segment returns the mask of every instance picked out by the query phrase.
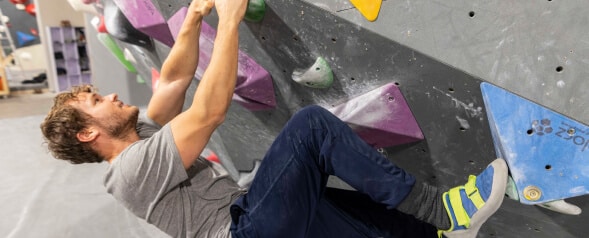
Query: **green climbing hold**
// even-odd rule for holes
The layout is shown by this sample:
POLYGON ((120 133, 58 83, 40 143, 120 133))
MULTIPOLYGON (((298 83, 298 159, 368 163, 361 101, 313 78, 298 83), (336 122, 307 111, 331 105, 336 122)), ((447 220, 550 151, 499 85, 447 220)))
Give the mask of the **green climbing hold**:
POLYGON ((137 73, 137 71, 133 64, 126 59, 125 58, 124 53, 114 40, 113 40, 109 34, 105 33, 98 33, 98 39, 119 61, 129 72, 133 73, 137 73))
POLYGON ((265 10, 266 6, 264 0, 249 0, 248 6, 244 17, 246 21, 253 22, 260 22, 263 18, 265 14, 265 10))
POLYGON ((332 85, 334 76, 332 71, 326 60, 322 57, 318 57, 315 62, 310 68, 303 70, 295 70, 292 75, 292 79, 296 82, 305 86, 313 88, 327 88, 332 85))
POLYGON ((514 200, 519 201, 519 195, 516 186, 515 182, 511 176, 509 176, 505 194, 506 194, 507 197, 514 200))

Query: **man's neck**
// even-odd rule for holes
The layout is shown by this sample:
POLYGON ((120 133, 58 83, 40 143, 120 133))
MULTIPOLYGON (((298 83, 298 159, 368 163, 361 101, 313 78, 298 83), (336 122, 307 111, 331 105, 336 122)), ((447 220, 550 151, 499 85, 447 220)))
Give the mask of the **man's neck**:
POLYGON ((98 151, 105 159, 109 163, 113 163, 117 156, 121 153, 128 147, 132 144, 140 140, 138 134, 134 131, 131 133, 127 133, 124 137, 118 138, 114 138, 112 137, 97 141, 96 148, 99 148, 98 151))

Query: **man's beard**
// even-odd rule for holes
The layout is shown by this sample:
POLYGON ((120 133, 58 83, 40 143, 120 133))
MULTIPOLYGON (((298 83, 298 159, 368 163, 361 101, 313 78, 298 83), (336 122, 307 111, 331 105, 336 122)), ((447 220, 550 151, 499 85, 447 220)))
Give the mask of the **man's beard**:
POLYGON ((135 130, 138 118, 139 110, 135 110, 131 115, 126 118, 122 117, 120 114, 116 115, 112 118, 106 122, 99 122, 100 126, 108 132, 111 137, 119 139, 123 139, 127 136, 130 131, 135 130))

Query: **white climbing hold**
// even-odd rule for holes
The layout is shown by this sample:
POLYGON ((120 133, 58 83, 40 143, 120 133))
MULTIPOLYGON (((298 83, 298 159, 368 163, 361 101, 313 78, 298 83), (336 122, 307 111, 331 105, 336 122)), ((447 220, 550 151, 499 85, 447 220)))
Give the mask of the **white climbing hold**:
POLYGON ((552 201, 540 204, 537 204, 537 206, 550 210, 564 214, 571 215, 577 215, 581 214, 582 210, 581 208, 575 205, 565 202, 567 201, 561 200, 554 200, 556 201, 552 201))
POLYGON ((128 48, 125 48, 123 54, 124 52, 124 58, 128 61, 134 64, 137 64, 137 61, 133 55, 128 48))

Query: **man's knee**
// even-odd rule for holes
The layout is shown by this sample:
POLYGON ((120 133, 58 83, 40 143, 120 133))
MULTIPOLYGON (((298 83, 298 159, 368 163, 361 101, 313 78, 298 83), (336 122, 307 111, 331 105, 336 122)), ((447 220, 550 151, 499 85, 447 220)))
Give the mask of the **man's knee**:
POLYGON ((322 117, 326 115, 327 115, 331 116, 332 114, 324 108, 320 106, 316 105, 310 105, 304 107, 296 113, 293 117, 305 118, 309 118, 322 117))
POLYGON ((291 120, 308 123, 308 124, 312 125, 311 127, 317 126, 321 125, 321 127, 327 126, 324 124, 336 124, 339 119, 330 112, 324 108, 320 106, 315 105, 311 105, 303 108, 296 113, 291 119, 291 120))

